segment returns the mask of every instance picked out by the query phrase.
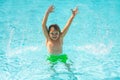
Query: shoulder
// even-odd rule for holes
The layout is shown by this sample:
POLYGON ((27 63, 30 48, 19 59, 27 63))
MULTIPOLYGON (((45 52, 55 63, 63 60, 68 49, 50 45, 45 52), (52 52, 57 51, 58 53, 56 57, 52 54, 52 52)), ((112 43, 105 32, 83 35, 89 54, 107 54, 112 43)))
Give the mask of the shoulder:
POLYGON ((47 39, 46 37, 46 43, 52 40, 48 37, 47 39))
POLYGON ((61 35, 59 40, 61 40, 59 41, 63 43, 63 37, 61 35))
POLYGON ((64 37, 64 33, 62 32, 61 31, 60 39, 63 39, 64 37))

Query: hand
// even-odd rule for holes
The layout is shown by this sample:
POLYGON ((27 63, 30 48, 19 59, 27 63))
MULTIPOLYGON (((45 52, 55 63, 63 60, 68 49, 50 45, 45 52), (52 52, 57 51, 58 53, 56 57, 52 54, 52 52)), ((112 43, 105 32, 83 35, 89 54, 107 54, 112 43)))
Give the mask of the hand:
POLYGON ((78 12, 78 8, 77 6, 74 10, 72 9, 71 8, 73 16, 75 16, 78 12))
POLYGON ((54 8, 54 6, 52 4, 48 9, 47 13, 48 11, 48 13, 53 12, 54 8))

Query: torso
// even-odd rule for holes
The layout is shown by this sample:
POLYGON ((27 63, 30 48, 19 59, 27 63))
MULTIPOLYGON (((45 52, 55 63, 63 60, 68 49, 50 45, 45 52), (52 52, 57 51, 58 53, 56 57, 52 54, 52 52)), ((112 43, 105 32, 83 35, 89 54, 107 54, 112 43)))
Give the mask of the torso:
POLYGON ((49 53, 52 54, 61 54, 62 52, 63 39, 59 39, 55 41, 50 39, 47 39, 46 43, 48 50, 49 53))

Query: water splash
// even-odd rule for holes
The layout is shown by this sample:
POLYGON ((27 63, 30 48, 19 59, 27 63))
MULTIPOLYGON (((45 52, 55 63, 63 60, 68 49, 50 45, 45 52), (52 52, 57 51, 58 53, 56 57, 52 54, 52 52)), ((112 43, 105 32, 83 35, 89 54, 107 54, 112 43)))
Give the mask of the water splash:
POLYGON ((8 51, 7 56, 11 57, 12 56, 23 53, 31 51, 35 51, 40 50, 40 48, 36 46, 25 46, 27 47, 22 47, 18 48, 20 47, 13 49, 9 49, 9 53, 8 51))
POLYGON ((14 27, 10 26, 8 29, 10 30, 9 40, 8 41, 6 53, 9 53, 11 49, 10 47, 14 33, 14 29, 15 31, 14 27))
POLYGON ((76 49, 79 51, 83 51, 89 53, 91 53, 95 55, 100 55, 109 54, 111 51, 113 47, 114 46, 112 42, 108 44, 102 43, 89 44, 82 46, 77 47, 76 49))

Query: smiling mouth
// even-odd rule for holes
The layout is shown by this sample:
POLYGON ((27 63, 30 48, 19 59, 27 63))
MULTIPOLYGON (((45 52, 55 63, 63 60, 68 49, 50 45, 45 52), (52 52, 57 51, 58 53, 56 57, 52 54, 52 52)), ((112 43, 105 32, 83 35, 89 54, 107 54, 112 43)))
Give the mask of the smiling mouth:
POLYGON ((56 38, 58 37, 54 37, 52 38, 56 38))
POLYGON ((56 37, 52 37, 52 39, 56 40, 58 38, 56 37))

